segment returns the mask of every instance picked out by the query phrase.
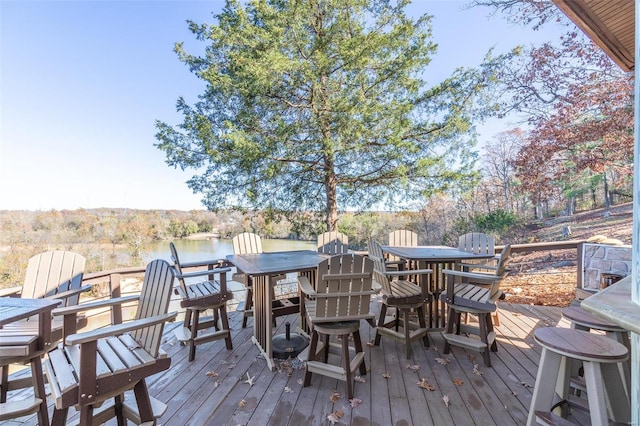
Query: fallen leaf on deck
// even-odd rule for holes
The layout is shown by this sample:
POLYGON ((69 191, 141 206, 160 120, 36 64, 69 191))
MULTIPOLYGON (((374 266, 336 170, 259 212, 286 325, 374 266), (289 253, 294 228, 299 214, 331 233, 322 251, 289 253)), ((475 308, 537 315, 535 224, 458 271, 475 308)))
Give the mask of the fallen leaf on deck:
POLYGON ((527 388, 533 388, 533 386, 528 383, 524 382, 521 382, 521 386, 522 385, 527 388))
POLYGON ((331 424, 335 424, 344 416, 344 412, 340 410, 335 411, 337 412, 330 413, 327 417, 327 418, 331 424))
POLYGON ((250 387, 252 387, 254 383, 255 376, 251 377, 250 377, 248 372, 246 373, 247 377, 247 381, 246 379, 243 383, 246 383, 250 385, 250 387))
POLYGON ((374 344, 374 342, 369 342, 371 341, 367 342, 366 341, 366 345, 370 347, 376 346, 374 344))
POLYGON ((287 387, 284 388, 284 392, 287 393, 292 393, 294 392, 292 388, 291 390, 291 388, 287 386, 287 387))
POLYGON ((415 371, 420 370, 421 367, 419 365, 413 364, 407 364, 406 367, 407 368, 415 371))
POLYGON ((456 378, 457 379, 453 379, 453 383, 457 386, 460 386, 464 384, 464 381, 460 379, 456 378))
POLYGON ((214 383, 214 389, 218 387, 220 383, 219 380, 216 380, 214 383))
POLYGON ((474 362, 473 370, 473 374, 479 375, 479 376, 483 375, 483 372, 479 370, 479 364, 475 363, 474 362))
POLYGON ((387 379, 391 377, 391 374, 388 372, 386 372, 382 374, 383 377, 387 379))
POLYGON ((417 382, 417 385, 422 388, 431 391, 435 391, 435 387, 428 383, 425 378, 421 378, 419 382, 417 382))
POLYGON ((246 400, 242 399, 238 404, 238 407, 244 407, 246 404, 246 400))
POLYGON ((303 385, 304 381, 302 378, 300 379, 298 379, 297 382, 298 384, 303 385))
POLYGON ((333 403, 334 403, 343 397, 341 395, 339 392, 334 391, 331 395, 330 397, 330 401, 333 403))
POLYGON ((445 394, 442 398, 443 401, 446 407, 450 407, 449 406, 450 401, 448 396, 446 395, 445 394))
POLYGON ((362 400, 358 398, 354 398, 349 400, 351 407, 354 408, 358 407, 362 402, 362 400))
POLYGON ((512 391, 512 395, 514 396, 518 396, 518 393, 514 391, 512 391))
POLYGON ((366 378, 365 378, 361 376, 357 375, 354 377, 354 381, 357 382, 362 383, 366 383, 366 378))
POLYGON ((434 359, 442 365, 448 365, 450 363, 450 359, 448 358, 444 358, 438 357, 434 359))
POLYGON ((206 374, 207 376, 212 377, 218 377, 218 373, 214 371, 208 371, 206 374))

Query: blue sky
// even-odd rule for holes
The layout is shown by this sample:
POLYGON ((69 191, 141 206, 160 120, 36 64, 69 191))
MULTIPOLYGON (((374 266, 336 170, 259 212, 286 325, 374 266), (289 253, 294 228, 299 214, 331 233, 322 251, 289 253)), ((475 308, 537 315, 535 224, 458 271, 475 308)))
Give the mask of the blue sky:
MULTIPOLYGON (((179 95, 192 102, 205 87, 173 53, 174 42, 184 41, 187 51, 198 52, 204 48, 187 29, 186 21, 213 22, 212 14, 221 11, 224 1, 91 0, 79 1, 60 1, 0 0, 0 210, 38 210, 113 207, 141 209, 203 209, 199 195, 192 193, 185 183, 193 172, 177 170, 166 165, 163 153, 155 147, 155 119, 177 125, 182 120, 174 108, 179 95)), ((437 82, 448 76, 456 67, 477 65, 492 46, 500 54, 518 45, 557 39, 560 32, 556 28, 538 32, 509 24, 498 16, 488 17, 488 9, 463 10, 465 1, 416 0, 410 8, 411 14, 433 14, 434 39, 439 45, 438 53, 427 70, 428 81, 437 82)), ((508 122, 494 120, 480 129, 485 140, 510 127, 508 122)))

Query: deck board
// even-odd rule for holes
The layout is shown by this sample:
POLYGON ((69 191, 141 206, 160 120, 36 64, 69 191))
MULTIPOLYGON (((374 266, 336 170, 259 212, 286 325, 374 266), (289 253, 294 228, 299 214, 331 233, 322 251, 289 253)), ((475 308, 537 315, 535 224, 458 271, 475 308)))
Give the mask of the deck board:
MULTIPOLYGON (((165 425, 327 425, 327 415, 338 410, 345 412, 339 424, 360 425, 438 425, 445 424, 486 425, 519 425, 526 421, 541 350, 533 341, 533 328, 544 326, 569 326, 562 318, 560 308, 509 304, 501 302, 499 312, 501 325, 496 328, 498 352, 491 353, 493 368, 485 368, 480 354, 456 347, 448 354, 443 354, 444 340, 439 331, 429 332, 431 347, 423 348, 421 340, 413 342, 411 359, 405 359, 404 344, 383 336, 380 346, 371 346, 376 331, 363 321, 361 331, 368 374, 354 384, 354 396, 363 401, 353 409, 346 397, 343 382, 317 375, 313 376, 311 386, 303 389, 304 370, 300 368, 283 368, 271 373, 251 340, 253 331, 251 320, 247 329, 241 329, 242 313, 230 312, 234 350, 227 351, 222 340, 199 345, 193 362, 188 361, 188 347, 179 345, 171 331, 180 323, 171 324, 166 328, 162 347, 172 359, 171 369, 148 379, 148 387, 153 397, 168 404, 167 411, 158 423, 165 425), (423 389, 417 384, 423 377, 436 388, 432 391, 423 389), (329 398, 335 390, 342 397, 333 403, 329 398), (247 373, 254 378, 253 387, 246 383, 247 373), (438 362, 438 358, 450 360, 446 366, 438 362), (450 401, 447 407, 442 397, 446 395, 450 401), (474 363, 482 374, 474 374, 474 363), (217 376, 209 376, 206 372, 216 372, 217 376)), ((284 321, 290 321, 294 330, 297 323, 296 316, 278 317, 278 327, 273 334, 284 333, 284 321)), ((37 417, 30 416, 6 423, 13 425, 36 425, 37 417)), ((379 301, 372 300, 372 310, 379 311, 379 301)), ((9 395, 17 398, 26 395, 24 390, 9 395)), ((70 420, 76 418, 75 410, 70 410, 70 420)))

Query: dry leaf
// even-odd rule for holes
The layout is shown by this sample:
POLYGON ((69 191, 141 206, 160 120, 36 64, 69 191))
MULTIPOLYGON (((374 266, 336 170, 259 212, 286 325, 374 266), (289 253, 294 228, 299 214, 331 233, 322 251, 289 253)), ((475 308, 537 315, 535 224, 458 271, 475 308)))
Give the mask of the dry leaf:
POLYGON ((473 374, 481 376, 482 374, 483 376, 483 372, 479 370, 479 364, 475 363, 474 362, 473 370, 473 374))
POLYGON ((246 379, 243 383, 247 383, 252 387, 254 383, 255 376, 251 377, 250 377, 248 372, 246 373, 247 377, 247 381, 246 379))
POLYGON ((414 371, 420 370, 421 367, 419 365, 413 364, 407 364, 406 367, 407 368, 414 371))
POLYGON ((518 393, 514 391, 512 391, 512 395, 514 396, 518 396, 518 393))
POLYGON ((331 424, 335 424, 344 416, 344 412, 340 410, 335 411, 337 412, 330 413, 327 417, 327 418, 331 424))
POLYGON ((533 386, 528 383, 524 382, 521 382, 521 386, 522 385, 527 388, 533 388, 533 386))
POLYGON ((376 346, 374 344, 374 343, 375 342, 366 342, 366 345, 370 347, 376 346))
POLYGON ((243 399, 238 403, 238 407, 244 407, 246 405, 246 401, 247 400, 243 399))
POLYGON ((460 379, 457 379, 457 378, 453 380, 453 383, 457 386, 459 386, 463 385, 464 381, 460 379))
POLYGON ((299 385, 303 385, 304 381, 301 377, 300 379, 297 380, 297 382, 299 385))
POLYGON ((357 375, 354 377, 354 381, 357 382, 362 383, 366 383, 366 378, 365 378, 361 376, 357 375))
POLYGON ((382 376, 387 379, 388 379, 392 376, 391 375, 388 371, 384 373, 383 372, 382 376))
POLYGON ((209 371, 205 373, 207 374, 206 375, 210 377, 218 377, 218 373, 214 371, 209 371))
POLYGON ((448 358, 444 358, 438 357, 434 359, 442 365, 448 365, 450 363, 450 359, 448 358))
POLYGON ((216 380, 214 383, 214 389, 218 387, 220 383, 219 380, 216 380))
POLYGON ((284 392, 287 393, 292 393, 294 392, 292 388, 291 390, 291 388, 287 386, 287 387, 284 388, 284 392))
POLYGON ((448 396, 446 395, 445 394, 442 398, 443 401, 446 407, 450 407, 449 406, 450 401, 448 396))
POLYGON ((354 398, 349 400, 351 407, 354 408, 358 407, 362 402, 362 400, 358 398, 354 398))
POLYGON ((431 385, 427 382, 425 378, 421 378, 419 382, 417 382, 417 385, 422 388, 431 391, 435 391, 435 387, 431 385))
POLYGON ((330 397, 330 401, 333 403, 334 403, 343 397, 341 395, 339 392, 334 391, 331 395, 330 397))

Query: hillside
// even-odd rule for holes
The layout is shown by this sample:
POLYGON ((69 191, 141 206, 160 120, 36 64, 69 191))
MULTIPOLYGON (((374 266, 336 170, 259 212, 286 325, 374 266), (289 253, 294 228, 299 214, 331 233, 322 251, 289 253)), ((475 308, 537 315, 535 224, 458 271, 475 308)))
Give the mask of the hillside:
MULTIPOLYGON (((513 255, 509 268, 511 272, 504 282, 502 287, 506 294, 508 302, 528 304, 559 306, 566 306, 574 299, 577 279, 576 262, 576 250, 558 250, 556 251, 513 255)), ((568 240, 584 240, 596 235, 602 235, 620 240, 625 244, 631 244, 633 217, 633 202, 614 206, 609 209, 598 209, 580 213, 572 216, 563 216, 532 223, 513 232, 510 236, 506 236, 502 242, 509 242, 513 244, 568 240), (570 227, 571 235, 563 239, 563 230, 570 227)))

